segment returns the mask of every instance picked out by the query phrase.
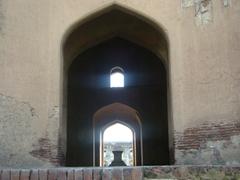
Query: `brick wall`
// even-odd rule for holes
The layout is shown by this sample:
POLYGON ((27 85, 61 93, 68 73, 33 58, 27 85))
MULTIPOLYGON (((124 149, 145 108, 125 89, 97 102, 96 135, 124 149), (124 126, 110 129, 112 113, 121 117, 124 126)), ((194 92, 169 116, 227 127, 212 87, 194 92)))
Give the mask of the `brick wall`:
POLYGON ((186 150, 193 149, 206 148, 206 143, 209 141, 220 141, 224 140, 228 141, 232 138, 231 137, 236 135, 240 135, 240 122, 236 122, 228 123, 220 122, 222 123, 215 123, 203 124, 197 127, 188 128, 182 133, 175 133, 175 148, 179 150, 186 150))
POLYGON ((57 168, 55 169, 31 169, 13 170, 15 169, 7 170, 1 170, 0 179, 3 180, 29 180, 27 179, 36 180, 43 180, 47 179, 51 180, 55 179, 68 180, 88 180, 93 179, 97 180, 104 179, 142 179, 142 169, 140 168, 103 168, 73 168, 57 168))
POLYGON ((203 179, 201 178, 208 179, 240 179, 240 167, 220 166, 165 166, 159 167, 138 167, 130 168, 126 167, 122 168, 121 167, 115 168, 67 168, 45 169, 22 169, 0 170, 0 179, 3 180, 48 180, 58 179, 61 180, 92 180, 90 179, 98 180, 102 179, 106 180, 110 179, 115 180, 130 180, 153 179, 203 179))
POLYGON ((223 122, 219 123, 215 123, 203 124, 198 126, 185 129, 184 132, 179 133, 175 131, 175 164, 178 165, 240 165, 240 121, 235 121, 237 122, 227 123, 223 122))

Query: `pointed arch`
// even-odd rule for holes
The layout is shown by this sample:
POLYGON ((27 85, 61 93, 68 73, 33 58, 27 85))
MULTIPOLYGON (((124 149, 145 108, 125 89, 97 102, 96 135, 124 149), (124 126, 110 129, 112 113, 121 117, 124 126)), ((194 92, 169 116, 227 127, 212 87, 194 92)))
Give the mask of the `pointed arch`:
POLYGON ((133 142, 134 146, 134 165, 143 165, 142 132, 142 127, 141 120, 139 116, 139 113, 133 108, 127 105, 120 103, 114 103, 109 105, 108 105, 101 108, 94 113, 93 120, 93 161, 94 166, 97 166, 102 165, 103 154, 102 151, 103 151, 102 138, 103 131, 108 127, 116 123, 120 123, 123 124, 129 128, 134 132, 134 138, 133 142))
MULTIPOLYGON (((166 28, 161 24, 149 16, 132 8, 116 3, 111 3, 99 9, 94 10, 79 20, 73 23, 65 32, 61 41, 62 63, 61 81, 63 82, 61 99, 62 103, 62 112, 60 132, 60 143, 66 153, 67 131, 67 90, 68 70, 74 59, 77 56, 86 50, 113 37, 120 37, 139 45, 149 50, 159 57, 164 65, 168 74, 169 72, 169 54, 170 46, 166 28)), ((168 83, 167 91, 168 95, 168 114, 171 110, 170 88, 168 83)), ((170 133, 170 140, 169 138, 170 145, 169 149, 173 149, 173 141, 170 133)), ((171 115, 169 115, 169 127, 171 133, 172 130, 171 115)), ((169 80, 169 76, 167 73, 168 78, 169 80)))
POLYGON ((167 29, 164 24, 161 23, 156 20, 155 19, 144 12, 133 8, 125 4, 124 4, 117 2, 111 2, 105 4, 100 7, 95 8, 91 10, 91 11, 87 13, 79 19, 71 24, 68 28, 64 33, 63 37, 61 41, 62 42, 61 44, 63 45, 70 34, 76 29, 80 26, 88 21, 90 21, 110 11, 118 9, 134 16, 136 16, 144 21, 145 21, 155 28, 160 31, 163 31, 160 33, 164 33, 166 39, 168 40, 167 29))
POLYGON ((122 151, 123 149, 123 154, 127 155, 128 158, 122 160, 125 161, 126 165, 131 166, 135 166, 136 164, 136 134, 134 128, 132 127, 128 124, 120 120, 116 120, 111 122, 102 128, 101 133, 101 146, 102 144, 101 150, 100 157, 101 155, 100 162, 101 166, 104 166, 105 158, 104 153, 106 152, 103 150, 107 149, 111 149, 115 147, 116 148, 115 143, 122 143, 127 142, 127 147, 125 143, 125 148, 121 148, 122 151), (119 133, 119 129, 120 127, 122 131, 124 131, 124 137, 126 138, 123 138, 122 134, 119 133), (112 148, 105 148, 106 143, 110 143, 109 144, 112 148), (114 132, 109 129, 115 128, 114 129, 115 131, 114 132), (128 161, 132 159, 132 164, 128 161), (129 152, 130 148, 132 153, 129 152), (105 134, 108 133, 108 136, 105 134), (107 138, 108 140, 108 141, 106 140, 107 138))
POLYGON ((67 66, 67 67, 71 64, 71 60, 79 54, 85 50, 95 45, 113 37, 118 36, 122 37, 126 39, 142 46, 152 51, 163 59, 166 66, 168 62, 168 56, 169 42, 167 32, 163 25, 160 24, 152 18, 143 13, 128 7, 115 3, 101 9, 98 9, 87 15, 71 25, 68 29, 63 36, 62 43, 62 49, 64 60, 67 66), (121 22, 121 19, 124 19, 124 22, 121 22))

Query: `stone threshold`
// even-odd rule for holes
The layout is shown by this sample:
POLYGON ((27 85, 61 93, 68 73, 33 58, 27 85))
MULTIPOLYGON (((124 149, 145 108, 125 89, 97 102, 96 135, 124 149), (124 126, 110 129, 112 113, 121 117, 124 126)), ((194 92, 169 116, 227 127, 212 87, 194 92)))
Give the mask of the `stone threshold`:
POLYGON ((240 180, 240 166, 180 166, 150 166, 128 167, 113 167, 109 168, 93 167, 77 168, 69 167, 63 167, 43 169, 42 168, 24 169, 0 169, 0 180, 64 180, 168 180, 179 180, 194 179, 219 180, 240 180))

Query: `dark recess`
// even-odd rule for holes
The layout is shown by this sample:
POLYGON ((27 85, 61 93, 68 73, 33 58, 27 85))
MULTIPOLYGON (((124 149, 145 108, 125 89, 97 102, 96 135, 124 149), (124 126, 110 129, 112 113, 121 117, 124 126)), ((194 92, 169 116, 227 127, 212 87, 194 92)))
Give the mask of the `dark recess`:
POLYGON ((67 149, 66 166, 93 166, 93 122, 93 116, 96 111, 104 106, 117 102, 125 104, 137 110, 142 120, 143 144, 143 149, 144 165, 169 165, 168 127, 167 106, 167 82, 166 71, 161 59, 148 50, 129 41, 116 37, 89 49, 75 58, 68 71, 68 106, 67 110, 68 114, 67 119, 67 149), (116 66, 123 67, 125 74, 125 87, 113 89, 109 87, 110 75, 110 69, 116 66))

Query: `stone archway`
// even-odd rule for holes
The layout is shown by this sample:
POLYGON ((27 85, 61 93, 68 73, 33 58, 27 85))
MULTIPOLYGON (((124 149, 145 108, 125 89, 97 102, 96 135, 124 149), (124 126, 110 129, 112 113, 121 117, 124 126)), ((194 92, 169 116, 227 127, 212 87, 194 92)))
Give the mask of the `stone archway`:
MULTIPOLYGON (((117 5, 113 5, 97 12, 83 20, 79 23, 69 32, 64 41, 63 46, 63 97, 62 128, 62 137, 60 137, 62 146, 65 145, 65 149, 67 152, 66 143, 67 145, 67 129, 68 109, 67 100, 68 92, 67 88, 69 67, 70 67, 74 59, 80 54, 84 52, 88 49, 97 45, 114 37, 120 37, 147 49, 160 58, 165 67, 166 71, 166 81, 168 78, 168 67, 169 62, 168 53, 169 52, 168 41, 165 33, 162 28, 161 28, 152 21, 145 17, 139 14, 121 6, 117 5)), ((169 149, 173 149, 172 131, 170 115, 168 119, 169 143, 169 149)), ((167 113, 171 112, 170 111, 170 100, 168 83, 166 83, 167 92, 166 96, 168 103, 166 103, 167 113)), ((173 159, 173 156, 170 157, 173 159)))

